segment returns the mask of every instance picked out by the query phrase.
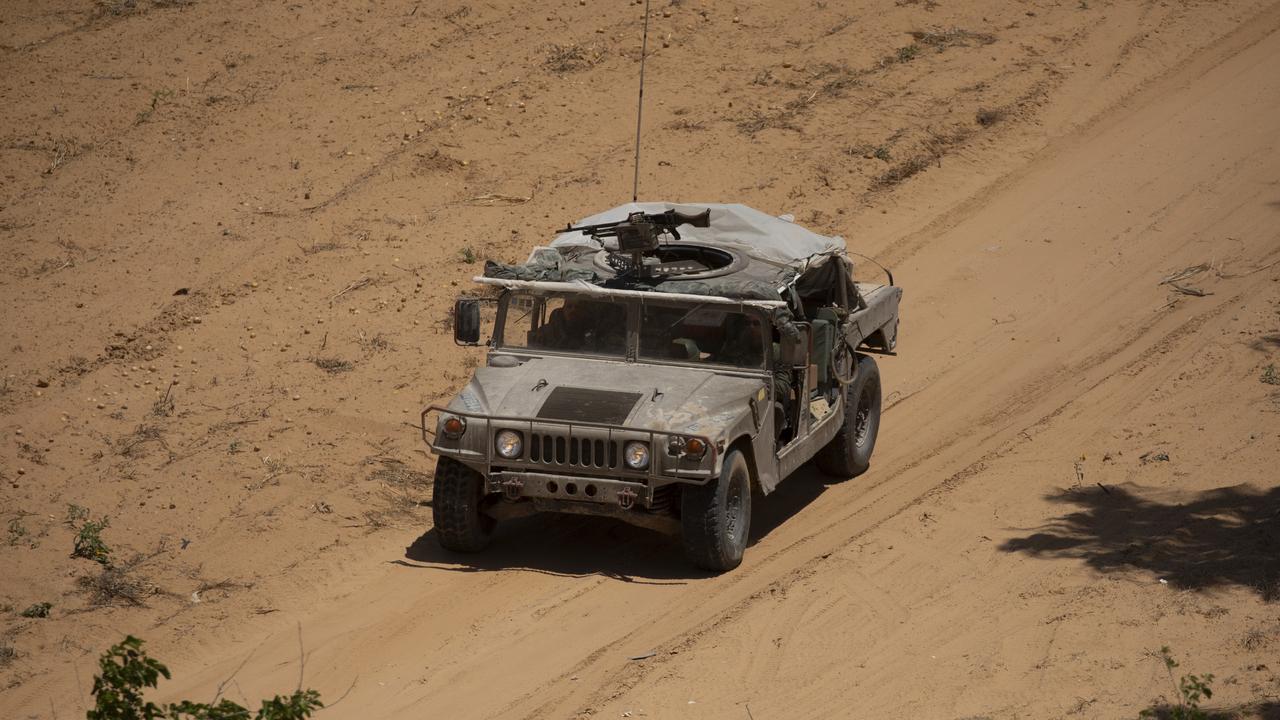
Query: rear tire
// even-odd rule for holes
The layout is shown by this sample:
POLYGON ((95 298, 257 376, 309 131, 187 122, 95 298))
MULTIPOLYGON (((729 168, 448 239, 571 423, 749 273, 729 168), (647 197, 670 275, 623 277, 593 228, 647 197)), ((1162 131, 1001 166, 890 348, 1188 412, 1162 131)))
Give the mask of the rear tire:
POLYGON ((874 359, 860 353, 856 356, 857 368, 853 381, 844 386, 844 420, 835 437, 816 455, 816 463, 821 471, 834 477, 851 478, 863 474, 868 468, 878 432, 881 410, 881 389, 879 371, 874 359))
POLYGON ((448 550, 468 553, 479 552, 488 546, 496 523, 494 519, 484 514, 481 510, 485 493, 485 482, 482 474, 449 457, 441 456, 438 461, 434 477, 433 514, 436 534, 441 546, 448 550))
POLYGON ((750 470, 741 450, 734 449, 725 454, 720 477, 701 486, 685 486, 682 490, 681 512, 683 543, 687 559, 699 567, 710 571, 722 572, 734 569, 741 563, 747 544, 750 528, 752 488, 750 470))

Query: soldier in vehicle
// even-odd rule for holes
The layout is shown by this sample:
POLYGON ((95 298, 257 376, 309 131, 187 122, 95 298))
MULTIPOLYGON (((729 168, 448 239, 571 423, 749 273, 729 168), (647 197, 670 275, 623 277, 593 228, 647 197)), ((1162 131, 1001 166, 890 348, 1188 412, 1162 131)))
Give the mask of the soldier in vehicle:
POLYGON ((563 307, 552 310, 547 322, 538 331, 537 344, 543 348, 568 351, 598 352, 611 354, 621 352, 625 349, 625 316, 620 307, 612 303, 572 298, 564 300, 563 307))

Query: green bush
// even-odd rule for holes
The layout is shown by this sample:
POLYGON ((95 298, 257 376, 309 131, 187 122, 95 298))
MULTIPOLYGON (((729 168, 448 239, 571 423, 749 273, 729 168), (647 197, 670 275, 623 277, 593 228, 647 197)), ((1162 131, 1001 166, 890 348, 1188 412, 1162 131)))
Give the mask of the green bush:
POLYGON ((220 699, 214 704, 185 701, 164 705, 158 705, 143 698, 144 688, 156 688, 160 677, 170 679, 170 671, 160 662, 147 656, 141 640, 131 635, 112 647, 99 660, 100 674, 95 677, 92 691, 96 706, 87 713, 87 720, 302 720, 323 706, 317 691, 300 689, 288 696, 278 696, 264 701, 256 714, 251 714, 248 709, 227 699, 220 699))
POLYGON ((1200 701, 1212 698, 1213 693, 1210 684, 1214 679, 1214 674, 1195 675, 1190 673, 1175 681, 1173 670, 1180 665, 1172 656, 1169 646, 1162 646, 1158 657, 1164 664, 1170 681, 1178 692, 1178 706, 1172 706, 1152 708, 1140 712, 1140 718, 1156 718, 1167 717, 1171 720, 1208 720, 1210 716, 1200 707, 1200 701))

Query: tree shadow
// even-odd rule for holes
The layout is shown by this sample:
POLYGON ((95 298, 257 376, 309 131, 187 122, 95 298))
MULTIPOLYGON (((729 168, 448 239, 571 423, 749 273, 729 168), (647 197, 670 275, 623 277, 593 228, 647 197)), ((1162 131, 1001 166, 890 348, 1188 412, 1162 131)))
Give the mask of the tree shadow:
MULTIPOLYGON (((640 528, 613 519, 561 514, 543 514, 500 522, 489 548, 473 555, 443 550, 433 529, 420 536, 405 551, 404 558, 391 561, 402 566, 461 572, 478 572, 518 570, 571 577, 602 576, 626 582, 649 584, 680 584, 691 579, 713 577, 711 573, 694 568, 685 558, 679 538, 640 528)), ((817 471, 805 466, 767 495, 754 497, 750 541, 753 546, 820 496, 828 488, 817 471)))
POLYGON ((1076 558, 1105 573, 1133 569, 1151 572, 1174 587, 1198 590, 1234 586, 1252 589, 1268 603, 1280 597, 1280 487, 1263 490, 1247 485, 1218 488, 1181 500, 1173 497, 1168 503, 1153 497, 1157 493, 1128 486, 1099 487, 1068 489, 1046 496, 1050 502, 1075 505, 1080 508, 1055 520, 1026 537, 1009 539, 1000 546, 1004 552, 1022 552, 1038 558, 1076 558))
MULTIPOLYGON (((1218 710, 1202 708, 1204 720, 1280 720, 1280 703, 1265 701, 1238 707, 1218 710)), ((1144 717, 1152 718, 1156 720, 1174 720, 1184 717, 1193 717, 1186 714, 1178 715, 1179 706, 1169 705, 1159 705, 1149 709, 1144 717)))

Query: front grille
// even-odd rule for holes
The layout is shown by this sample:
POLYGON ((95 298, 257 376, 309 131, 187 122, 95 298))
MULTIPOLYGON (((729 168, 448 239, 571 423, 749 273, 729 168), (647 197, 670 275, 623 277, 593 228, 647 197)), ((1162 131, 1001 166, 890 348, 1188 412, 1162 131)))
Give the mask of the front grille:
POLYGON ((537 463, 578 466, 588 468, 617 468, 619 462, 620 450, 618 442, 601 439, 583 438, 568 438, 561 436, 534 433, 531 437, 529 448, 529 461, 537 463))

